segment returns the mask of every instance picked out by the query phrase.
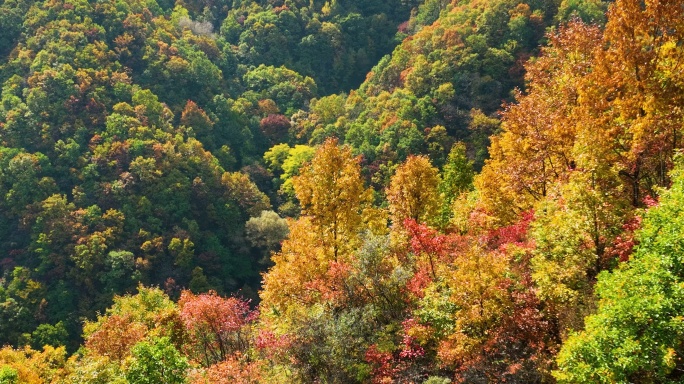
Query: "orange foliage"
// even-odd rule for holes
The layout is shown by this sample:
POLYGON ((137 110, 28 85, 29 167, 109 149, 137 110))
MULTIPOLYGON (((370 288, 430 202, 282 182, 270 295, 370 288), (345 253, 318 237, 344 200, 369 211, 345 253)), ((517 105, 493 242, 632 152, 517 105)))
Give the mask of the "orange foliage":
POLYGON ((90 335, 87 339, 85 343, 86 348, 101 356, 105 356, 118 361, 122 361, 125 357, 129 355, 131 348, 145 337, 148 330, 145 324, 135 321, 131 314, 126 314, 122 315, 111 315, 100 325, 99 329, 90 335))
POLYGON ((249 362, 239 354, 238 354, 211 366, 203 373, 195 373, 190 376, 190 384, 257 384, 262 382, 261 371, 261 364, 258 362, 249 362))
POLYGON ((66 359, 66 351, 64 347, 55 348, 50 346, 45 346, 42 351, 37 351, 27 347, 23 349, 14 349, 7 347, 0 349, 0 367, 7 366, 16 371, 20 383, 25 384, 41 384, 53 382, 58 382, 66 373, 65 369, 66 359))
POLYGON ((573 151, 577 134, 577 112, 580 88, 584 86, 583 79, 591 70, 594 51, 600 45, 601 31, 597 28, 574 21, 550 36, 550 45, 544 48, 540 58, 526 66, 528 84, 527 95, 518 92, 516 104, 508 105, 502 116, 504 132, 491 138, 490 157, 475 183, 481 194, 481 200, 487 210, 507 224, 519 214, 530 209, 535 201, 546 197, 556 182, 566 181, 569 173, 576 167, 577 160, 573 151))

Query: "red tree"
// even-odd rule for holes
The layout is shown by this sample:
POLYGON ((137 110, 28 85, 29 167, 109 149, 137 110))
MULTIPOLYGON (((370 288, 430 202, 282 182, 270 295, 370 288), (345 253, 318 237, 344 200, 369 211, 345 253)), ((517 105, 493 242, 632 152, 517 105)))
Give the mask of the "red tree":
POLYGON ((179 303, 182 321, 189 334, 188 353, 206 366, 222 361, 236 354, 246 351, 249 346, 249 326, 259 313, 250 309, 249 302, 235 298, 222 298, 213 291, 205 294, 195 295, 189 291, 183 291, 179 303))

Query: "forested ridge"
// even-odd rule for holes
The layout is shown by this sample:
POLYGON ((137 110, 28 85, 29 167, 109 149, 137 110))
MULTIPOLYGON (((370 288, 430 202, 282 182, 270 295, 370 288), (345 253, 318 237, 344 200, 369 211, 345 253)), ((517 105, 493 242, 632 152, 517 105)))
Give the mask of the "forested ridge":
POLYGON ((0 0, 0 383, 655 383, 684 381, 684 269, 684 159, 681 154, 684 120, 684 4, 675 0, 233 0, 0 0))

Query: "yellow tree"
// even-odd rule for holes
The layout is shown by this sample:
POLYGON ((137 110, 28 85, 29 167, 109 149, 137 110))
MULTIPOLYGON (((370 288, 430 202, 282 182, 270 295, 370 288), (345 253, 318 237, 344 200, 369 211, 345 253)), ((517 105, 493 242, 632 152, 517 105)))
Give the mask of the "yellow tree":
POLYGON ((493 137, 490 149, 490 158, 475 182, 483 203, 492 214, 504 222, 514 221, 519 213, 529 210, 535 202, 546 197, 556 183, 566 181, 568 175, 577 165, 572 153, 577 133, 575 110, 578 108, 580 88, 584 85, 584 79, 591 70, 595 51, 600 44, 602 34, 598 28, 573 21, 554 34, 549 35, 550 45, 542 50, 542 54, 537 60, 526 66, 527 94, 517 93, 517 103, 507 107, 503 114, 502 133, 493 137))
POLYGON ((65 367, 67 363, 67 353, 65 347, 61 347, 55 348, 46 344, 41 351, 34 350, 27 346, 22 349, 16 349, 6 346, 0 349, 0 383, 15 383, 38 384, 56 382, 62 382, 67 371, 65 367))
POLYGON ((328 139, 317 151, 311 162, 300 171, 300 175, 293 179, 296 197, 300 202, 302 210, 302 215, 310 217, 313 227, 317 234, 326 254, 337 260, 342 255, 354 250, 358 242, 358 235, 364 223, 364 209, 368 207, 371 196, 371 191, 365 188, 361 174, 359 158, 352 155, 351 148, 347 146, 339 146, 336 139, 328 139))
POLYGON ((400 224, 406 219, 411 219, 417 222, 424 222, 431 223, 438 220, 439 204, 439 198, 438 187, 440 183, 440 178, 438 170, 432 166, 427 157, 421 156, 409 156, 404 164, 400 165, 391 179, 389 188, 387 190, 387 199, 390 204, 390 212, 393 223, 400 224))
POLYGON ((273 255, 274 266, 263 276, 263 289, 260 294, 261 322, 262 330, 292 344, 291 356, 296 356, 300 362, 283 361, 295 375, 299 375, 297 366, 304 364, 308 369, 323 369, 333 362, 320 361, 318 350, 327 348, 332 340, 328 339, 324 324, 337 316, 337 311, 350 305, 350 291, 349 276, 354 272, 364 230, 386 229, 386 223, 378 225, 376 210, 370 206, 371 191, 365 188, 361 176, 359 158, 353 156, 349 147, 339 146, 337 140, 329 139, 319 147, 311 162, 300 169, 300 175, 293 178, 295 193, 301 204, 302 214, 300 218, 289 223, 289 237, 282 244, 281 251, 273 255))
POLYGON ((627 188, 633 205, 640 205, 645 194, 653 192, 653 187, 668 185, 667 170, 671 168, 674 151, 681 146, 684 94, 684 16, 681 1, 673 0, 619 0, 612 5, 604 37, 605 49, 597 52, 594 67, 580 95, 582 107, 576 117, 584 133, 578 146, 592 164, 607 163, 614 164, 627 188))
MULTIPOLYGON (((462 363, 481 354, 483 345, 488 339, 493 337, 490 333, 494 330, 504 317, 512 311, 512 302, 509 292, 501 288, 506 286, 506 280, 510 273, 508 265, 508 255, 487 250, 475 243, 467 245, 466 250, 455 258, 453 262, 442 268, 442 274, 445 278, 443 284, 449 294, 449 303, 458 309, 452 314, 453 328, 440 343, 438 350, 438 355, 442 363, 446 365, 462 363)), ((439 286, 434 286, 427 290, 427 297, 436 292, 432 290, 439 286)))
POLYGON ((290 223, 290 231, 289 238, 283 242, 281 251, 272 256, 273 266, 263 278, 263 289, 260 295, 262 302, 262 307, 271 306, 279 311, 285 310, 289 303, 295 303, 299 306, 308 305, 320 299, 319 283, 324 280, 331 261, 325 255, 309 218, 304 217, 290 223))

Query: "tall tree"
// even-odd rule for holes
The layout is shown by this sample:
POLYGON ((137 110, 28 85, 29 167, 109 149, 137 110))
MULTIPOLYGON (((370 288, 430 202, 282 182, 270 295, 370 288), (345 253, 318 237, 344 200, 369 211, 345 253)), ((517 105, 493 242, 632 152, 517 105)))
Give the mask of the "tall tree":
POLYGON ((528 66, 526 77, 528 84, 526 94, 518 93, 516 97, 518 103, 509 105, 503 113, 502 134, 492 137, 490 156, 476 182, 482 201, 489 211, 506 222, 512 220, 520 213, 530 209, 534 203, 546 197, 558 182, 563 182, 576 165, 577 160, 572 153, 578 129, 575 114, 584 77, 591 71, 595 48, 600 45, 601 32, 598 28, 576 22, 572 22, 549 36, 550 44, 542 50, 542 55, 528 66))
POLYGON ((339 146, 337 139, 328 139, 317 151, 310 164, 300 171, 300 175, 293 180, 296 196, 299 200, 302 208, 302 215, 311 217, 311 221, 326 252, 335 260, 340 256, 348 253, 353 250, 358 241, 364 218, 364 210, 370 201, 371 191, 365 188, 361 174, 360 159, 353 156, 351 148, 347 146, 339 146))
POLYGON ((595 161, 615 164, 630 196, 633 206, 641 206, 644 196, 654 194, 654 187, 668 185, 667 170, 672 167, 672 158, 676 150, 681 147, 683 113, 680 107, 684 101, 684 88, 682 70, 684 66, 684 20, 681 2, 674 0, 658 0, 645 2, 636 0, 619 0, 612 5, 608 14, 609 19, 604 36, 604 45, 608 48, 597 52, 594 69, 588 77, 587 85, 581 94, 582 107, 579 111, 578 120, 586 133, 579 144, 587 149, 585 153, 595 161))
POLYGON ((387 197, 392 220, 397 225, 402 225, 405 219, 410 219, 419 222, 437 223, 438 219, 439 200, 438 189, 441 180, 438 170, 432 166, 428 158, 423 156, 409 156, 405 163, 398 167, 390 182, 387 192, 387 197))

